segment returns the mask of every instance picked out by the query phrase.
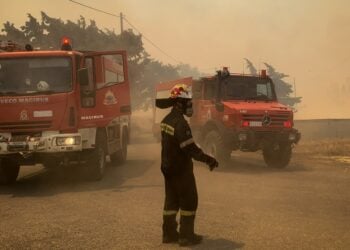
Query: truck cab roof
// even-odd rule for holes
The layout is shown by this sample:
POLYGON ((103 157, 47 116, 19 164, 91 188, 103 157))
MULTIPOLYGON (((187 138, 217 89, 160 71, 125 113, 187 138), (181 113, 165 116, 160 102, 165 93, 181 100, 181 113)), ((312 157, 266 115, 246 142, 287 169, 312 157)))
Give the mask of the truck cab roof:
POLYGON ((36 50, 32 50, 34 51, 24 51, 6 52, 2 52, 0 53, 0 57, 11 57, 15 58, 22 57, 34 57, 53 56, 68 56, 77 55, 82 56, 83 54, 84 53, 78 51, 74 51, 54 50, 50 51, 48 50, 42 51, 36 50))

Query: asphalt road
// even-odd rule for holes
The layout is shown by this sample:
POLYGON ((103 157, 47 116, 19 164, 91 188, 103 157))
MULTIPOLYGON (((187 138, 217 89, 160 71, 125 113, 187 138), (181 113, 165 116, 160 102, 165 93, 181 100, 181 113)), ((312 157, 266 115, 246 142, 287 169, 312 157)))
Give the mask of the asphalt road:
MULTIPOLYGON (((138 139, 130 146, 128 160, 124 166, 108 168, 106 177, 100 182, 86 182, 80 170, 75 168, 58 171, 47 171, 39 167, 22 167, 20 178, 14 186, 8 187, 0 186, 0 249, 178 249, 177 244, 167 245, 161 244, 162 207, 164 197, 163 180, 159 170, 159 157, 160 147, 148 135, 138 139)), ((234 154, 229 165, 211 172, 202 164, 196 162, 195 169, 199 194, 199 206, 196 224, 197 232, 205 236, 205 241, 194 249, 350 249, 350 165, 309 157, 301 152, 296 152, 290 166, 283 170, 270 169, 264 166, 260 154, 234 154)))

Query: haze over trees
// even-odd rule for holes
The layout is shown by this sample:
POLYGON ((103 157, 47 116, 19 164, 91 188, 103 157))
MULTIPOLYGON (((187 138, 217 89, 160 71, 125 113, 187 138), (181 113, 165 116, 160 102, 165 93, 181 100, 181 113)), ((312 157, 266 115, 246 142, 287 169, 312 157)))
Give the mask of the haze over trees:
MULTIPOLYGON (((30 43, 34 48, 47 49, 59 49, 61 37, 66 36, 71 38, 74 50, 125 50, 128 52, 129 70, 130 81, 132 85, 131 90, 133 109, 143 108, 146 109, 152 104, 152 99, 154 96, 154 85, 162 82, 190 76, 197 78, 201 75, 198 69, 187 64, 176 64, 178 65, 165 64, 150 57, 144 47, 141 35, 135 33, 130 29, 125 31, 120 34, 116 34, 113 30, 99 28, 94 20, 86 20, 82 15, 78 20, 74 21, 69 20, 64 21, 59 18, 50 17, 45 12, 41 12, 40 20, 28 13, 28 20, 19 28, 9 21, 3 24, 2 33, 0 36, 0 40, 11 40, 21 44, 25 44, 30 43)), ((269 74, 275 82, 277 92, 283 102, 292 106, 296 103, 300 102, 300 98, 294 98, 290 97, 292 90, 291 85, 283 80, 287 75, 277 72, 271 65, 266 64, 269 74)), ((248 67, 251 73, 255 74, 256 70, 252 63, 247 59, 248 67)))

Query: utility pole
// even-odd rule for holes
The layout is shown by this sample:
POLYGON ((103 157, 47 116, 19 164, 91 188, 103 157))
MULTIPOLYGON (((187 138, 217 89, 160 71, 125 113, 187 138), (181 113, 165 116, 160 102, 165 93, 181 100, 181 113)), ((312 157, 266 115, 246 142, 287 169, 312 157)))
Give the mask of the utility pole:
POLYGON ((123 27, 123 14, 121 11, 120 16, 120 26, 121 32, 122 34, 124 30, 123 27))
POLYGON ((294 88, 294 92, 295 98, 297 96, 296 89, 295 77, 293 78, 294 88))

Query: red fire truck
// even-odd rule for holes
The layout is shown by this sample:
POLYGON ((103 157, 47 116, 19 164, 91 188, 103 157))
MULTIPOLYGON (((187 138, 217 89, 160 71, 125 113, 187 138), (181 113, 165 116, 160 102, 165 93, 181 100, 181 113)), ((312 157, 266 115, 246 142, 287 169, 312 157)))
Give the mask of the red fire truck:
POLYGON ((128 78, 127 56, 125 51, 86 52, 72 50, 70 40, 65 38, 62 44, 62 50, 52 51, 34 51, 30 45, 26 45, 24 49, 11 42, 1 42, 0 49, 0 183, 10 183, 16 180, 21 165, 28 164, 42 163, 47 167, 66 165, 75 162, 87 167, 90 178, 98 180, 103 177, 106 165, 106 158, 108 154, 113 165, 122 163, 126 160, 129 137, 131 108, 130 103, 130 86, 128 78))
MULTIPOLYGON (((262 149, 264 160, 269 167, 282 168, 287 166, 291 158, 293 145, 299 142, 300 134, 293 126, 293 113, 292 109, 278 102, 273 82, 264 69, 259 76, 252 75, 234 74, 229 73, 226 67, 222 71, 218 71, 217 75, 194 80, 190 78, 186 78, 166 83, 162 83, 156 86, 156 93, 157 98, 163 98, 162 93, 169 93, 169 91, 176 83, 182 83, 186 84, 192 88, 194 115, 190 118, 189 122, 196 140, 206 152, 216 157, 221 163, 226 162, 230 158, 232 150, 240 150, 246 152, 255 152, 262 149)), ((159 132, 156 128, 159 122, 167 111, 160 111, 157 107, 155 111, 155 124, 153 130, 156 137, 159 137, 159 132)))

